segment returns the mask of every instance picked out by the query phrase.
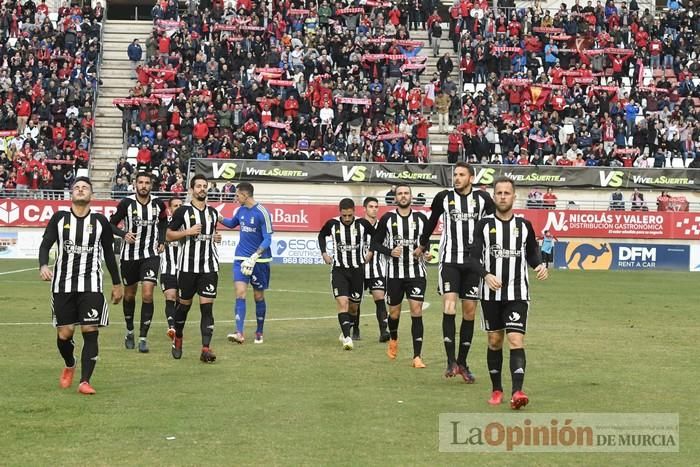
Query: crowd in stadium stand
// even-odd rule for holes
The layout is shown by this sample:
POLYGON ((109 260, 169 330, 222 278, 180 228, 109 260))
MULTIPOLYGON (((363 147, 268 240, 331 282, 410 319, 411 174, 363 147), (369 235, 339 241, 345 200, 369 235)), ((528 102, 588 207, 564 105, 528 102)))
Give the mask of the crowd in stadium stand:
MULTIPOLYGON (((271 11, 253 0, 238 1, 236 11, 230 3, 190 3, 189 11, 179 14, 174 0, 160 2, 153 8, 154 28, 143 49, 135 42, 128 50, 136 69, 137 82, 128 96, 115 102, 122 108, 125 138, 140 167, 159 169, 161 189, 172 189, 191 157, 279 160, 430 162, 428 130, 434 123, 449 134, 448 159, 483 163, 645 167, 679 166, 693 160, 700 149, 699 14, 693 14, 693 2, 669 1, 669 8, 654 16, 638 9, 637 2, 577 5, 552 12, 535 7, 519 10, 504 4, 495 12, 487 2, 457 1, 443 18, 430 0, 395 3, 370 0, 344 3, 275 0, 271 11), (455 49, 444 54, 436 40, 431 54, 440 57, 435 76, 422 76, 426 62, 417 52, 428 45, 410 38, 419 27, 432 36, 449 38, 455 49)), ((121 166, 119 175, 128 183, 128 172, 121 166)))
POLYGON ((0 112, 0 193, 34 196, 39 196, 40 190, 63 190, 74 176, 78 169, 87 167, 94 123, 93 106, 96 94, 103 8, 98 1, 93 9, 87 1, 84 6, 63 4, 57 11, 50 12, 44 0, 37 5, 33 0, 22 2, 6 1, 0 8, 0 112))

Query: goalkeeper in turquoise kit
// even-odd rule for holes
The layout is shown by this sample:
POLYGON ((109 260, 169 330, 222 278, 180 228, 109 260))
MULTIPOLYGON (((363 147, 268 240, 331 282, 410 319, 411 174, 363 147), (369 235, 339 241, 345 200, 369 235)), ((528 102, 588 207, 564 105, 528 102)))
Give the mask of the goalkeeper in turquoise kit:
POLYGON ((272 225, 270 214, 262 205, 256 202, 253 196, 254 192, 252 184, 245 182, 240 182, 236 190, 236 199, 241 206, 231 219, 220 217, 220 222, 225 226, 232 229, 238 226, 240 230, 240 238, 236 247, 233 268, 233 276, 236 298, 234 313, 236 331, 227 336, 229 341, 241 344, 245 343, 244 330, 244 325, 246 313, 246 295, 248 284, 253 286, 257 325, 254 343, 259 344, 263 343, 263 329, 266 312, 266 307, 264 291, 269 288, 271 255, 272 225))

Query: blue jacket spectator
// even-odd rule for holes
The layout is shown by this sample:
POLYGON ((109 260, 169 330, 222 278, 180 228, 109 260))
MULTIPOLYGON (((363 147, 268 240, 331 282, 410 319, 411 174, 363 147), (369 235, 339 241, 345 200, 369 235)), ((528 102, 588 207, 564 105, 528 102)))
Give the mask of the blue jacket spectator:
POLYGON ((127 53, 129 60, 136 62, 141 61, 143 52, 140 44, 138 39, 134 39, 132 43, 128 47, 127 53))

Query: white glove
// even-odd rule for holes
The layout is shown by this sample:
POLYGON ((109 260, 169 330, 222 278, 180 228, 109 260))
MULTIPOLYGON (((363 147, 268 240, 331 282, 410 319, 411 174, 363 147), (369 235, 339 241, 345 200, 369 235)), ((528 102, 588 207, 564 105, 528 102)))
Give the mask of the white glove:
POLYGON ((259 253, 255 253, 241 263, 241 271, 244 275, 249 276, 253 273, 253 270, 257 260, 259 257, 259 253))

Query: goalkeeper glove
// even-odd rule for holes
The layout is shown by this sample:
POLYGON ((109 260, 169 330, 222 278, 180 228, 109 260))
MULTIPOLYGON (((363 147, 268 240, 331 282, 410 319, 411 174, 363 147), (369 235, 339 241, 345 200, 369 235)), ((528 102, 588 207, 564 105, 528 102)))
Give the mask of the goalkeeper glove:
POLYGON ((255 253, 241 263, 241 271, 244 275, 249 276, 253 273, 253 270, 257 260, 259 257, 259 253, 255 253))

